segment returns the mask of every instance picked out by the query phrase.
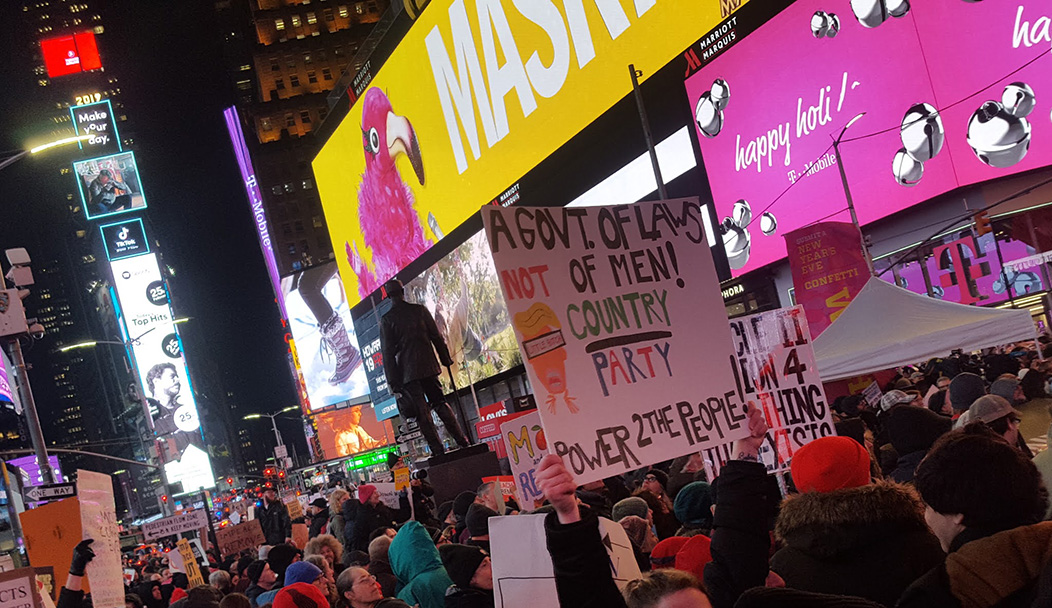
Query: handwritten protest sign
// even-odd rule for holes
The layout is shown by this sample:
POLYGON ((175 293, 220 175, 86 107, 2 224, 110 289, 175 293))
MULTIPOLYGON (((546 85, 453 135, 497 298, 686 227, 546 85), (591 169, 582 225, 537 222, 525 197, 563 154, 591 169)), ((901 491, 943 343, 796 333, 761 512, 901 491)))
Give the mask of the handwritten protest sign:
POLYGON ((176 546, 179 554, 182 560, 183 570, 188 577, 189 589, 205 584, 199 564, 198 564, 192 547, 187 539, 183 538, 178 541, 176 546))
POLYGON ((282 497, 282 501, 285 505, 288 511, 290 519, 293 520, 301 519, 305 517, 304 509, 302 504, 294 493, 288 493, 282 497))
MULTIPOLYGON (((544 526, 544 515, 518 515, 490 518, 489 525, 492 554, 492 575, 496 608, 533 608, 539 606, 559 606, 552 560, 547 548, 544 526)), ((599 532, 608 554, 612 577, 621 590, 631 581, 640 579, 641 575, 630 540, 622 526, 605 518, 599 518, 599 532)))
POLYGON ((95 608, 124 608, 123 569, 119 542, 120 530, 117 522, 112 480, 110 476, 86 470, 77 470, 77 486, 82 528, 82 539, 95 539, 92 548, 96 556, 87 566, 87 577, 91 583, 92 601, 95 608))
POLYGON ((222 556, 234 555, 245 549, 255 549, 258 545, 267 544, 259 520, 250 520, 239 524, 222 528, 216 530, 217 542, 222 556))
POLYGON ((747 434, 746 416, 727 363, 732 353, 726 314, 705 233, 702 209, 695 198, 606 207, 574 208, 484 207, 481 213, 496 267, 552 451, 562 456, 581 484, 730 441, 747 434))
MULTIPOLYGON (((372 483, 376 488, 376 492, 379 496, 382 503, 392 509, 397 511, 400 507, 400 501, 399 496, 401 489, 397 488, 395 483, 389 482, 376 482, 372 483)), ((412 501, 410 498, 409 502, 411 511, 411 517, 415 517, 415 513, 413 513, 412 501)))
MULTIPOLYGON (((735 380, 742 400, 762 407, 770 428, 760 454, 769 471, 787 471, 793 454, 801 447, 814 439, 835 434, 835 430, 815 361, 806 316, 802 305, 759 313, 730 321, 735 348, 732 364, 735 380)), ((726 444, 703 452, 705 459, 716 470, 730 458, 731 444, 726 444)))
POLYGON ((543 505, 544 497, 537 485, 535 474, 540 461, 548 452, 547 440, 541 422, 540 415, 536 410, 516 419, 510 420, 501 424, 500 430, 515 483, 518 503, 522 509, 533 510, 543 505))
POLYGON ((0 574, 0 608, 44 608, 42 595, 38 592, 35 569, 27 567, 13 570, 0 574))
POLYGON ((189 531, 198 530, 208 526, 208 514, 202 509, 186 512, 170 517, 143 524, 142 529, 145 539, 150 540, 189 531))

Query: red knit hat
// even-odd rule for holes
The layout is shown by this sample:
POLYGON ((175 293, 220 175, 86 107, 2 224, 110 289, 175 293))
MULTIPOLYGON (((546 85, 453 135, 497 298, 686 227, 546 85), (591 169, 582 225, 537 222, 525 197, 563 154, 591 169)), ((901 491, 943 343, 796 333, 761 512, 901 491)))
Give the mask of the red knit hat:
POLYGON ((792 479, 799 492, 829 492, 838 489, 860 487, 870 483, 870 458, 868 452, 856 441, 848 437, 832 436, 817 439, 800 448, 792 457, 791 466, 792 479))
POLYGON ((669 568, 675 568, 676 553, 691 539, 687 537, 674 536, 660 541, 654 548, 650 555, 651 565, 653 569, 669 568))
POLYGON ((365 504, 377 490, 376 486, 369 484, 363 484, 358 487, 358 497, 361 504, 365 504))
POLYGON ((187 597, 189 595, 185 589, 176 587, 174 588, 169 601, 170 605, 178 601, 187 597))
POLYGON ((706 564, 713 560, 710 549, 711 541, 709 537, 702 535, 697 535, 690 538, 676 554, 675 565, 676 569, 692 573, 700 579, 704 578, 703 571, 706 564))
POLYGON ((283 587, 275 596, 273 602, 273 608, 330 608, 330 604, 324 594, 313 584, 299 582, 283 587))

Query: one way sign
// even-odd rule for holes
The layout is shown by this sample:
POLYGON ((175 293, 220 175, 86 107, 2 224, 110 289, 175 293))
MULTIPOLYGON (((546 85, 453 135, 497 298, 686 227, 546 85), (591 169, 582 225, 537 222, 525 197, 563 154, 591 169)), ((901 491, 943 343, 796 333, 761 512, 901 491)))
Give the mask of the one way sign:
POLYGON ((76 483, 65 483, 63 484, 58 484, 28 487, 23 490, 23 495, 27 502, 37 502, 71 497, 76 495, 76 483))

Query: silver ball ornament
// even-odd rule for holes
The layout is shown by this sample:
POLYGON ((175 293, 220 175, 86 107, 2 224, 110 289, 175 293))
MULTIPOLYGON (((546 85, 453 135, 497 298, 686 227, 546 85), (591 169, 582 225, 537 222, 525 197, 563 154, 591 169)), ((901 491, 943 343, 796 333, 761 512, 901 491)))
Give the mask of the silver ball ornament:
POLYGON ((745 227, 752 221, 752 214, 751 205, 744 199, 740 199, 735 202, 732 208, 731 220, 738 226, 745 227))
POLYGON ((730 268, 737 270, 743 267, 747 264, 751 250, 751 238, 748 230, 735 224, 730 218, 724 218, 720 228, 721 235, 730 268))
POLYGON ((1001 101, 1006 110, 1014 116, 1022 118, 1028 116, 1033 110, 1036 104, 1035 94, 1033 90, 1027 83, 1019 82, 1015 82, 1006 86, 1002 95, 1001 101))
POLYGON ((840 21, 837 15, 825 12, 820 10, 815 12, 811 19, 811 31, 815 38, 833 38, 839 33, 840 27, 840 21))
POLYGON ((705 91, 701 96, 696 106, 695 117, 699 129, 707 138, 712 138, 719 134, 722 129, 723 123, 723 114, 717 107, 711 96, 711 92, 705 91))
POLYGON ((932 105, 925 103, 918 103, 911 106, 903 118, 900 129, 900 137, 905 150, 913 158, 918 161, 923 162, 930 160, 940 152, 945 142, 945 130, 938 112, 932 105))
POLYGON ((770 212, 764 212, 760 218, 760 231, 766 236, 771 236, 777 231, 777 221, 774 215, 770 212))
POLYGON ((911 187, 917 184, 923 176, 923 163, 916 160, 910 155, 904 147, 895 154, 893 161, 893 173, 897 182, 903 186, 911 187))
POLYGON ((1012 114, 1000 102, 986 101, 970 118, 967 129, 967 141, 979 160, 990 166, 1000 168, 1009 167, 1021 161, 1027 153, 1031 138, 1031 125, 1026 119, 1012 114))
POLYGON ((715 79, 710 88, 710 97, 717 110, 722 112, 727 106, 730 96, 729 84, 723 79, 715 79))
POLYGON ((911 7, 909 0, 886 0, 885 4, 889 14, 893 17, 898 18, 905 16, 909 12, 911 7))
POLYGON ((870 28, 878 27, 888 19, 889 13, 884 0, 851 0, 850 4, 852 11, 859 22, 863 27, 870 28))

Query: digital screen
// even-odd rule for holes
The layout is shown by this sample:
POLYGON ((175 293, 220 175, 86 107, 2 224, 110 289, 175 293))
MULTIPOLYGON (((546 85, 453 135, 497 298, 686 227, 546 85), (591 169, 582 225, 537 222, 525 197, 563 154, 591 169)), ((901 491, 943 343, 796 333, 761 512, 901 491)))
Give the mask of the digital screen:
POLYGON ((207 453, 201 452, 202 441, 200 420, 181 344, 171 312, 169 295, 154 253, 113 261, 110 265, 126 331, 141 387, 149 408, 152 429, 168 455, 165 460, 180 459, 189 451, 193 471, 201 471, 200 456, 192 448, 208 458, 207 453))
POLYGON ((336 263, 326 263, 284 277, 280 283, 287 314, 311 408, 315 411, 342 402, 369 395, 368 383, 353 323, 336 263))
MULTIPOLYGON (((29 487, 45 485, 43 479, 41 470, 34 455, 6 460, 7 465, 19 468, 23 487, 29 487)), ((48 455, 48 462, 54 477, 55 483, 64 483, 65 481, 58 457, 54 455, 48 455)))
POLYGON ((283 318, 288 318, 280 286, 280 280, 265 210, 261 194, 236 107, 231 107, 224 110, 224 117, 251 209, 253 220, 269 277, 283 318))
POLYGON ((840 148, 843 167, 860 222, 864 225, 961 186, 1052 164, 1052 56, 1047 38, 1035 24, 1048 20, 1047 3, 1034 0, 1008 3, 937 0, 900 4, 893 12, 881 9, 881 3, 840 3, 800 0, 728 48, 686 80, 686 88, 731 267, 735 277, 787 256, 783 234, 820 220, 847 220, 847 204, 832 141, 853 118, 865 112, 845 133, 840 148))
POLYGON ((356 304, 554 152, 633 90, 626 66, 633 64, 647 79, 745 1, 661 2, 603 2, 601 11, 583 9, 581 3, 471 2, 436 0, 420 16, 334 130, 312 165, 350 303, 356 304))
POLYGON ((127 221, 100 226, 102 236, 109 261, 150 253, 150 246, 145 234, 143 223, 140 218, 132 218, 127 221))
POLYGON ((326 459, 350 456, 388 445, 394 441, 394 433, 390 421, 378 421, 373 409, 369 404, 319 413, 314 416, 319 441, 326 459))
POLYGON ((107 99, 93 103, 69 107, 76 135, 90 135, 91 139, 78 143, 81 149, 87 148, 94 154, 104 154, 122 151, 120 139, 110 100, 107 99))
POLYGON ((78 179, 83 204, 88 219, 96 219, 146 208, 147 204, 134 154, 129 151, 107 156, 74 162, 73 170, 78 179))
POLYGON ((53 78, 70 74, 98 69, 102 67, 94 33, 90 31, 41 40, 41 48, 49 78, 53 78))
POLYGON ((7 358, 6 354, 0 354, 0 402, 7 403, 14 403, 12 392, 12 388, 7 368, 7 358))

